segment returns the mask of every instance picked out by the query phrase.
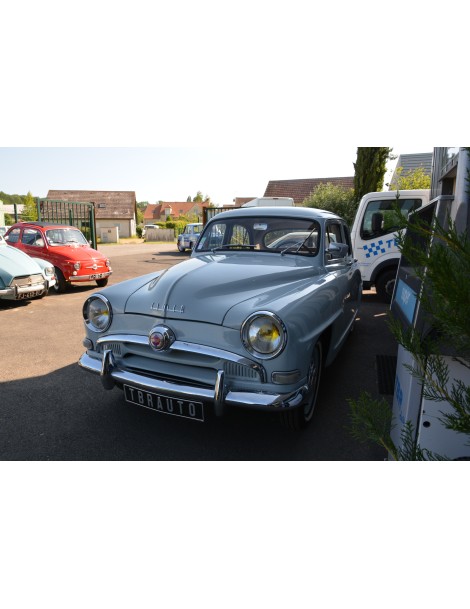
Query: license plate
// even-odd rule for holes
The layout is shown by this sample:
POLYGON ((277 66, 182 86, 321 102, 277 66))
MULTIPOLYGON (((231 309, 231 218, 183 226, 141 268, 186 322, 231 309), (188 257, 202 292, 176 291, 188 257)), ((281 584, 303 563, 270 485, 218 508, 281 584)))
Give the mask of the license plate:
POLYGON ((90 278, 91 280, 100 279, 104 276, 103 275, 102 273, 100 274, 96 274, 90 275, 90 278))
POLYGON ((36 297, 41 293, 40 291, 36 291, 34 292, 30 292, 22 293, 18 295, 18 299, 28 299, 36 297))
POLYGON ((194 420, 204 422, 204 408, 201 402, 187 400, 176 398, 172 398, 126 385, 124 385, 124 393, 126 401, 161 413, 177 416, 194 420))

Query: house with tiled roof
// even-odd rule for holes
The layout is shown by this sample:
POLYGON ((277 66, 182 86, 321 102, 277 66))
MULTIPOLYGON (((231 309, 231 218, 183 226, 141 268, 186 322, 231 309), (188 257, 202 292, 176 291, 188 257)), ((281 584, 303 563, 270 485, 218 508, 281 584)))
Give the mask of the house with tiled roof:
POLYGON ((348 177, 321 178, 303 179, 279 180, 270 180, 265 191, 264 196, 269 197, 293 197, 295 205, 301 205, 319 185, 329 183, 346 188, 354 188, 354 176, 348 177))
POLYGON ((95 216, 97 234, 100 234, 100 229, 119 227, 119 237, 130 237, 136 235, 136 228, 137 206, 135 191, 103 191, 81 190, 48 190, 47 199, 59 201, 78 202, 94 202, 95 216))
POLYGON ((202 211, 203 207, 207 207, 207 204, 199 202, 161 202, 157 204, 149 204, 144 211, 144 224, 149 224, 157 222, 165 222, 170 216, 172 220, 177 220, 180 216, 189 217, 197 216, 198 220, 202 218, 202 211))

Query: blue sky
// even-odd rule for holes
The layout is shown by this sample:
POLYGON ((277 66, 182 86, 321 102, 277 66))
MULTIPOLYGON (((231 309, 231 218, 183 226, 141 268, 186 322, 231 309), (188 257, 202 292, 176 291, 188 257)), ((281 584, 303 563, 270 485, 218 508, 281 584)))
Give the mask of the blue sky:
MULTIPOLYGON (((35 196, 46 197, 49 189, 94 190, 135 190, 138 201, 185 201, 188 196, 194 196, 199 190, 216 204, 225 205, 231 203, 235 197, 248 197, 263 196, 268 180, 336 177, 353 175, 357 148, 351 145, 339 146, 325 146, 300 148, 257 146, 253 148, 204 147, 168 147, 162 148, 134 147, 52 147, 0 148, 0 190, 9 194, 25 194, 30 190, 35 196)), ((431 146, 410 146, 394 147, 394 153, 431 152, 431 146)))

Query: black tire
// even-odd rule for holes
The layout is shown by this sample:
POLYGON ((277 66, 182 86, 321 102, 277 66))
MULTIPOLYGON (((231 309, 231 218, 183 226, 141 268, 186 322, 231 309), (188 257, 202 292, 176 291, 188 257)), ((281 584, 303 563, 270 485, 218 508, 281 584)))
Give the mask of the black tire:
POLYGON ((185 252, 185 248, 180 245, 180 244, 179 242, 177 246, 179 251, 179 252, 183 253, 185 252))
POLYGON ((96 281, 97 286, 101 288, 106 286, 108 283, 108 278, 106 278, 97 280, 96 281))
POLYGON ((382 273, 376 281, 375 284, 377 294, 381 300, 387 303, 390 303, 392 298, 396 278, 397 270, 388 270, 382 273))
POLYGON ((68 284, 64 277, 64 276, 61 270, 57 267, 55 267, 56 280, 56 284, 53 286, 54 290, 58 293, 63 293, 67 290, 68 284))
POLYGON ((306 427, 312 419, 317 400, 323 365, 323 347, 320 340, 315 344, 312 356, 307 379, 308 390, 303 404, 297 408, 293 409, 287 409, 280 413, 281 423, 287 428, 291 430, 297 431, 306 427))

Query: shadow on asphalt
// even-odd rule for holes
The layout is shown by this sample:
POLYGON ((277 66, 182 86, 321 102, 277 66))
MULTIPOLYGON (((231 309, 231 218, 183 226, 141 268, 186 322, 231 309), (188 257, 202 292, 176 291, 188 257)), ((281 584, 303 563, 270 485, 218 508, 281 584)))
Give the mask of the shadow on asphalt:
MULTIPOLYGON (((204 424, 154 412, 125 402, 122 391, 116 388, 111 391, 104 390, 99 379, 81 370, 78 365, 71 365, 43 376, 11 381, 0 384, 2 403, 0 411, 0 460, 127 460, 163 461, 168 460, 330 460, 382 460, 384 456, 381 448, 358 445, 352 438, 348 426, 349 408, 341 392, 332 399, 330 388, 341 383, 341 375, 331 366, 325 373, 313 421, 307 429, 301 432, 292 432, 281 427, 277 414, 238 410, 231 411, 221 419, 209 413, 204 424)), ((347 383, 343 390, 349 391, 347 383)))

